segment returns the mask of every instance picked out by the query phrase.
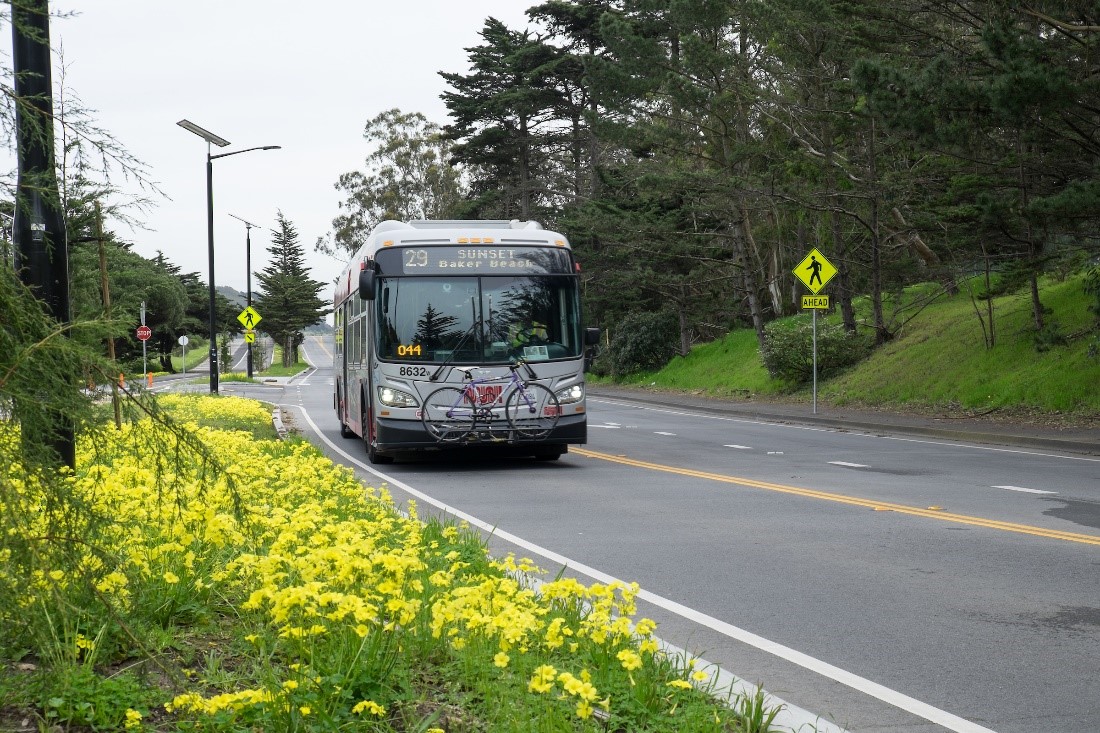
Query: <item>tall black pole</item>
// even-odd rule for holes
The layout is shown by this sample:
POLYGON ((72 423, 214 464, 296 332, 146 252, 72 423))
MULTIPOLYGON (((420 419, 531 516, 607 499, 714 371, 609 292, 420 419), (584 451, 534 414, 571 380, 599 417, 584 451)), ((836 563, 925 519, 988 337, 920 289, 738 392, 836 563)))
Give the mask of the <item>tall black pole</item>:
MULTIPOLYGON (((251 283, 250 244, 250 233, 251 225, 246 224, 246 298, 247 306, 250 308, 252 304, 251 283)), ((253 343, 246 343, 247 353, 247 376, 249 379, 253 378, 253 343)))
POLYGON ((213 157, 210 151, 210 144, 208 140, 207 173, 208 236, 209 278, 209 358, 208 362, 210 371, 209 386, 210 394, 219 394, 219 378, 216 310, 214 227, 212 175, 212 163, 213 157))
MULTIPOLYGON (((15 265, 23 281, 43 303, 48 313, 60 324, 69 324, 70 311, 67 245, 56 178, 54 148, 54 127, 48 1, 44 0, 16 0, 11 3, 18 159, 17 193, 13 227, 15 265)), ((71 421, 60 414, 49 414, 46 418, 43 435, 28 435, 30 424, 22 424, 23 440, 29 445, 44 445, 53 449, 61 462, 75 468, 75 437, 71 421)), ((77 375, 60 375, 63 385, 77 375)))
POLYGON ((208 362, 210 373, 210 394, 218 394, 219 373, 218 362, 217 327, 215 269, 214 224, 213 207, 212 160, 255 150, 271 150, 281 148, 275 145, 253 147, 242 150, 213 155, 211 145, 222 147, 230 145, 229 141, 185 119, 177 122, 179 126, 206 140, 208 144, 206 173, 207 177, 208 243, 209 271, 209 352, 208 362))

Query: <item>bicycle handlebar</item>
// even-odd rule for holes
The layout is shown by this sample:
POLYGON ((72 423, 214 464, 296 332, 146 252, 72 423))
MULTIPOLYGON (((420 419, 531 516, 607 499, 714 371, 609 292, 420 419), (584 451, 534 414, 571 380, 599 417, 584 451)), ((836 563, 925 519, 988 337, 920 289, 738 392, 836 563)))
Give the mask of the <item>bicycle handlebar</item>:
MULTIPOLYGON (((514 361, 508 365, 509 371, 513 373, 517 372, 521 366, 525 368, 531 379, 538 379, 537 374, 526 360, 521 358, 514 361)), ((473 372, 476 367, 460 368, 462 367, 452 367, 464 375, 465 380, 470 382, 474 381, 473 372)))

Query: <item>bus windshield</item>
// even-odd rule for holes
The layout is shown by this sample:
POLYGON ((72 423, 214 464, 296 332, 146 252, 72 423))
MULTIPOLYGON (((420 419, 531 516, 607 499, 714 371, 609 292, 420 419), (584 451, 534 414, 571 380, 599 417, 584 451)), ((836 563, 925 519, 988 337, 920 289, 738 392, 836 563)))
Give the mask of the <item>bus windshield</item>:
POLYGON ((383 278, 377 290, 376 317, 378 358, 389 361, 468 363, 504 363, 517 358, 535 361, 580 357, 583 349, 576 279, 570 276, 554 275, 493 275, 481 277, 432 276, 383 278))

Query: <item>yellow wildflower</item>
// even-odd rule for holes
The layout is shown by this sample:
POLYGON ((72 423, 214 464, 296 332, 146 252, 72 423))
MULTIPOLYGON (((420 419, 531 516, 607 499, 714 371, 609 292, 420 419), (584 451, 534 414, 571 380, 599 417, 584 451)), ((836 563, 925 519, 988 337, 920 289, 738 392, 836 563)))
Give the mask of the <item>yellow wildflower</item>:
POLYGON ((630 671, 642 667, 642 660, 639 654, 626 648, 618 653, 617 657, 625 670, 630 671))
POLYGON ((125 718, 124 725, 125 729, 134 729, 140 727, 142 718, 143 716, 139 711, 128 708, 125 713, 125 718))
POLYGON ((352 708, 351 712, 355 714, 363 713, 364 712, 381 717, 386 713, 385 707, 371 700, 365 700, 358 703, 352 708))

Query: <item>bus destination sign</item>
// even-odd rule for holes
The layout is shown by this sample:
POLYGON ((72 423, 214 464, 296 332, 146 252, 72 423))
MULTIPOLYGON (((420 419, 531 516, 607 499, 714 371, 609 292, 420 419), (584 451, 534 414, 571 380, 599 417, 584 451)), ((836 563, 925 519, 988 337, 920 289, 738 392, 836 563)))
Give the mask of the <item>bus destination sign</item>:
POLYGON ((463 246, 459 247, 412 247, 379 251, 375 257, 383 275, 399 274, 408 275, 473 274, 571 274, 569 252, 563 249, 517 246, 463 246))

